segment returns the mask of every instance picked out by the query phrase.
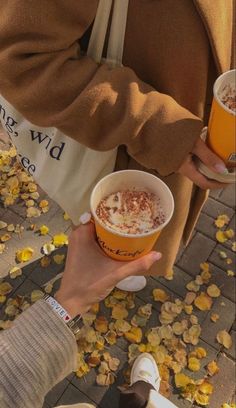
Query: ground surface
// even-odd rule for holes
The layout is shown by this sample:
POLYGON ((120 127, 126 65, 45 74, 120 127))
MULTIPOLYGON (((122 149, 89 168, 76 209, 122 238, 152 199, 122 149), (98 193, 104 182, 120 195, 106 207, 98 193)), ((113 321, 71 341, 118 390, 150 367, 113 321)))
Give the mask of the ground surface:
MULTIPOLYGON (((235 355, 235 339, 236 327, 234 323, 235 309, 235 277, 227 277, 226 270, 230 268, 218 255, 219 250, 226 251, 229 258, 234 259, 235 266, 235 253, 232 252, 228 243, 220 244, 215 240, 216 229, 213 224, 215 218, 220 214, 227 214, 230 218, 230 225, 235 231, 235 190, 230 187, 225 190, 212 193, 205 206, 199 220, 193 237, 188 247, 180 252, 175 268, 174 279, 170 281, 160 278, 150 278, 147 287, 137 294, 136 300, 138 305, 152 302, 151 293, 153 288, 163 288, 173 297, 183 298, 186 293, 185 285, 195 276, 199 273, 199 263, 209 261, 213 276, 213 280, 221 289, 221 296, 215 300, 211 311, 201 313, 200 321, 202 326, 201 345, 207 350, 209 359, 216 359, 221 371, 213 377, 212 382, 216 387, 210 404, 210 408, 220 408, 223 402, 232 401, 234 393, 235 369, 234 363, 235 355), (234 343, 230 350, 223 349, 215 340, 217 332, 223 329, 229 331, 232 336, 234 343), (210 315, 213 311, 217 313, 222 317, 215 323, 210 322, 210 315)), ((43 244, 49 241, 49 236, 40 236, 28 229, 31 223, 25 216, 25 207, 18 204, 6 209, 0 206, 0 220, 10 223, 24 225, 24 231, 21 237, 15 236, 7 242, 7 249, 0 257, 0 277, 4 277, 15 264, 15 254, 17 249, 29 246, 34 249, 34 258, 28 263, 24 264, 22 276, 10 282, 14 285, 14 294, 26 294, 40 287, 63 269, 62 265, 53 264, 50 268, 42 268, 39 261, 42 256, 41 249, 43 244)), ((80 402, 93 402, 102 408, 117 408, 117 393, 116 386, 102 387, 95 385, 95 374, 93 369, 85 378, 79 379, 73 374, 57 385, 46 397, 44 407, 48 408, 56 405, 80 402)), ((71 222, 64 220, 62 210, 50 200, 50 208, 48 212, 40 217, 40 224, 46 224, 50 229, 50 235, 61 232, 69 232, 71 222)), ((121 362, 118 378, 118 383, 122 383, 121 374, 127 358, 126 347, 123 343, 111 347, 112 356, 118 356, 121 362)), ((193 405, 182 399, 174 392, 170 399, 180 408, 187 408, 193 405)), ((0 319, 2 318, 4 306, 0 312, 0 319)), ((156 310, 158 316, 158 307, 154 306, 156 310)), ((153 321, 148 322, 153 326, 153 321)), ((231 264, 230 269, 234 269, 231 264)))

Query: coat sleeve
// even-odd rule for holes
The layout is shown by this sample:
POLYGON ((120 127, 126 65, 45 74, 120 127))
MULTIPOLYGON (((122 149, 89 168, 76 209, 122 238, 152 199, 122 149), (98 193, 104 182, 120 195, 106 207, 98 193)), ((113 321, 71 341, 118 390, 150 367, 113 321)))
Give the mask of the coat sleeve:
POLYGON ((79 40, 87 28, 85 22, 94 9, 94 0, 67 0, 66 2, 59 0, 48 1, 44 0, 0 0, 0 93, 20 112, 32 123, 45 127, 54 126, 69 136, 90 148, 100 151, 108 150, 123 144, 127 146, 129 154, 146 167, 154 169, 164 176, 176 171, 192 148, 202 128, 202 121, 177 103, 170 96, 160 93, 139 79, 131 69, 124 67, 111 69, 105 65, 99 65, 89 58, 80 54, 79 40))
POLYGON ((20 315, 14 322, 11 328, 3 331, 0 335, 0 407, 3 408, 42 408, 44 398, 51 388, 74 370, 76 370, 76 365, 77 347, 74 335, 67 327, 63 321, 51 308, 45 301, 40 300, 20 315))

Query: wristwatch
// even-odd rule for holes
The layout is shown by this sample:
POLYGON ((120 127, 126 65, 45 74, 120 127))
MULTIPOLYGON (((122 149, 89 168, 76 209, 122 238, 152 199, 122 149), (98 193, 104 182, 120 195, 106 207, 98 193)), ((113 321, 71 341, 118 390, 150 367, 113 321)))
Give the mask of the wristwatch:
POLYGON ((71 317, 63 307, 58 303, 56 299, 51 296, 47 294, 43 295, 43 300, 47 302, 51 307, 60 317, 66 324, 67 326, 73 333, 75 335, 79 332, 81 328, 83 323, 82 321, 82 317, 80 314, 71 319, 71 317))

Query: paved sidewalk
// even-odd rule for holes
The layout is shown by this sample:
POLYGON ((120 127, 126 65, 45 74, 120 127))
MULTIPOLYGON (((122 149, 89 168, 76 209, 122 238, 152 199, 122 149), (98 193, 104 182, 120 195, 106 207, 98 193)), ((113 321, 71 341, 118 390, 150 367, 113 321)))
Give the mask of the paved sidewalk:
MULTIPOLYGON (((235 277, 228 276, 226 270, 230 268, 218 255, 219 250, 225 251, 230 259, 236 259, 228 244, 220 244, 216 242, 215 237, 216 229, 213 224, 215 218, 220 214, 227 214, 230 218, 230 227, 235 230, 235 190, 229 186, 226 190, 213 192, 204 208, 189 246, 180 253, 176 264, 174 278, 171 282, 161 278, 150 278, 148 285, 145 289, 137 294, 136 306, 152 301, 151 294, 153 288, 162 288, 173 297, 183 298, 186 293, 185 285, 199 272, 199 266, 201 262, 209 262, 214 282, 221 288, 222 295, 214 300, 213 308, 208 312, 199 312, 199 317, 202 327, 201 344, 208 352, 206 363, 212 359, 216 359, 221 371, 211 379, 214 386, 214 392, 211 402, 210 408, 220 408, 222 403, 233 399, 234 392, 235 370, 234 362, 235 356, 235 338, 236 328, 234 324, 235 308, 235 277), (234 340, 234 345, 228 350, 222 348, 215 340, 216 334, 223 329, 229 330, 234 340), (222 317, 215 323, 210 322, 210 316, 213 312, 217 313, 222 317)), ((26 294, 40 287, 62 270, 63 266, 54 264, 48 268, 42 268, 39 261, 42 256, 41 249, 43 244, 49 241, 50 237, 36 235, 30 228, 32 221, 25 218, 25 208, 20 205, 15 205, 7 209, 0 207, 0 220, 7 222, 24 226, 24 231, 21 238, 14 234, 13 238, 6 242, 7 250, 0 255, 0 277, 4 277, 15 264, 15 256, 16 250, 27 246, 34 248, 34 258, 28 263, 24 264, 22 276, 10 282, 14 287, 14 294, 26 294)), ((102 408, 117 408, 117 394, 116 385, 108 387, 102 387, 95 385, 95 373, 92 369, 88 375, 80 380, 73 373, 55 387, 47 396, 45 400, 44 408, 54 407, 55 405, 83 402, 93 402, 102 408)), ((62 210, 53 202, 49 198, 50 206, 49 211, 33 221, 40 225, 45 224, 50 228, 50 236, 62 232, 68 233, 70 229, 70 221, 64 220, 62 210)), ((118 377, 118 384, 122 383, 122 372, 127 360, 127 345, 121 342, 117 345, 109 347, 111 354, 120 358, 121 365, 118 377)), ((187 408, 193 406, 188 402, 182 399, 174 392, 170 399, 180 408, 187 408)), ((156 313, 153 320, 148 323, 152 326, 158 324, 158 313, 156 313)), ((3 315, 4 305, 0 311, 0 320, 3 315)), ((130 315, 135 313, 135 308, 130 315)), ((64 253, 63 249, 58 253, 64 253)), ((158 306, 154 306, 158 312, 158 306)), ((230 269, 234 269, 231 264, 230 269)))

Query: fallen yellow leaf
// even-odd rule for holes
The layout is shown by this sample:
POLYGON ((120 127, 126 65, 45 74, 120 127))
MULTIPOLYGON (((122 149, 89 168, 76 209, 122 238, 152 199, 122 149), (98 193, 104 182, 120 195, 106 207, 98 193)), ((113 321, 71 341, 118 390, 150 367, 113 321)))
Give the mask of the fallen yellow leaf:
POLYGON ((108 321, 105 316, 98 316, 96 320, 95 321, 95 329, 101 333, 106 333, 108 330, 108 321))
POLYGON ((164 290, 160 289, 154 289, 153 292, 153 297, 155 301, 158 301, 162 303, 166 302, 169 298, 169 296, 164 290))
POLYGON ((188 360, 188 366, 189 370, 194 371, 192 372, 196 372, 199 371, 201 366, 200 365, 200 361, 195 357, 190 357, 188 360))
POLYGON ((56 264, 60 265, 64 263, 65 259, 65 255, 63 254, 57 254, 53 256, 53 259, 56 264))
POLYGON ((0 237, 1 242, 4 242, 2 243, 6 242, 12 238, 10 234, 6 233, 0 237))
POLYGON ((220 296, 221 292, 219 288, 214 284, 211 284, 211 285, 207 287, 207 293, 210 297, 215 298, 220 296))
POLYGON ((49 229, 46 225, 42 225, 39 229, 41 235, 47 235, 49 231, 49 229))
POLYGON ((197 403, 198 404, 202 406, 206 406, 209 405, 209 395, 202 394, 198 389, 194 395, 194 398, 197 403))
POLYGON ((228 239, 228 237, 226 236, 224 231, 219 230, 218 232, 217 230, 216 236, 216 240, 221 243, 223 243, 227 241, 228 239))
POLYGON ((201 293, 201 294, 195 298, 194 303, 196 307, 202 311, 209 310, 210 310, 212 305, 212 301, 211 297, 209 297, 206 293, 202 292, 201 293))
POLYGON ((11 279, 14 279, 22 275, 22 271, 21 269, 17 267, 14 267, 10 269, 9 274, 11 279))
POLYGON ((118 303, 118 304, 115 305, 112 310, 112 317, 115 319, 120 320, 124 319, 128 316, 128 312, 123 304, 118 303))
POLYGON ((28 247, 22 249, 17 251, 16 254, 16 258, 18 262, 26 262, 30 260, 32 258, 34 251, 32 248, 28 247))
POLYGON ((132 327, 128 333, 127 331, 124 335, 127 340, 131 343, 141 343, 142 337, 142 330, 140 328, 136 327, 132 327))
POLYGON ((34 290, 31 293, 31 302, 33 303, 43 298, 44 294, 41 290, 36 290, 38 289, 34 290))
POLYGON ((47 200, 41 200, 39 204, 39 207, 42 208, 48 207, 49 203, 47 200))
POLYGON ((177 373, 175 376, 175 384, 177 388, 180 388, 185 387, 189 384, 194 384, 194 382, 191 378, 186 375, 182 373, 177 373))
POLYGON ((218 332, 216 337, 219 344, 222 344, 225 348, 229 349, 232 345, 232 339, 230 335, 226 330, 223 330, 218 332))
POLYGON ((65 245, 68 245, 68 236, 66 234, 62 233, 58 234, 54 236, 53 237, 53 245, 56 247, 61 247, 65 245))
POLYGON ((225 214, 221 214, 223 215, 219 215, 215 221, 215 223, 216 227, 221 228, 228 224, 230 220, 230 218, 225 214))
POLYGON ((218 373, 219 372, 219 368, 215 360, 213 360, 207 364, 207 371, 210 376, 212 376, 218 373))
POLYGON ((48 256, 44 256, 40 259, 40 263, 43 268, 45 268, 49 266, 51 262, 51 260, 48 256))
POLYGON ((219 319, 219 315, 216 313, 212 313, 210 317, 211 321, 215 322, 214 323, 219 319))
POLYGON ((235 276, 235 273, 231 270, 227 270, 227 274, 230 278, 231 277, 235 276))
POLYGON ((6 300, 6 296, 1 294, 0 295, 0 304, 3 304, 6 300))
POLYGON ((7 282, 3 282, 1 283, 0 284, 0 295, 6 295, 10 293, 11 292, 13 288, 11 284, 7 282))
POLYGON ((235 234, 233 229, 229 229, 224 232, 226 237, 229 239, 232 239, 233 238, 235 234))

